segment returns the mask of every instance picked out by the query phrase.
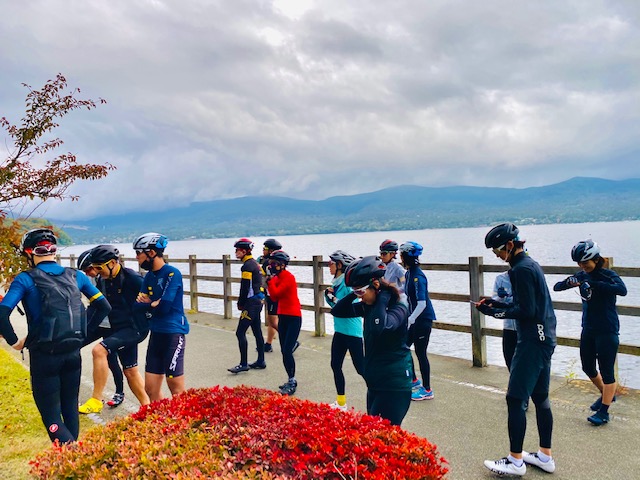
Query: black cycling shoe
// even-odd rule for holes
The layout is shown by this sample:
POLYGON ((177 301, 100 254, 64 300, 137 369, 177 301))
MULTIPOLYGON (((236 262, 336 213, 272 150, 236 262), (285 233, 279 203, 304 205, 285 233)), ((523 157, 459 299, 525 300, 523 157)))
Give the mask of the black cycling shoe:
POLYGON ((260 362, 256 361, 256 362, 249 364, 249 368, 254 369, 265 369, 267 365, 266 366, 266 362, 260 362))
POLYGON ((290 380, 285 384, 281 386, 280 387, 280 393, 284 395, 291 395, 295 394, 297 387, 297 381, 295 380, 290 380))
POLYGON ((124 393, 115 393, 112 398, 112 399, 106 402, 107 404, 110 408, 114 408, 122 404, 124 400, 124 393))
POLYGON ((245 372, 250 370, 250 368, 248 365, 244 365, 240 364, 236 366, 228 369, 229 372, 236 374, 241 372, 245 372))
POLYGON ((265 343, 264 347, 264 351, 267 353, 273 352, 273 348, 271 344, 265 343))

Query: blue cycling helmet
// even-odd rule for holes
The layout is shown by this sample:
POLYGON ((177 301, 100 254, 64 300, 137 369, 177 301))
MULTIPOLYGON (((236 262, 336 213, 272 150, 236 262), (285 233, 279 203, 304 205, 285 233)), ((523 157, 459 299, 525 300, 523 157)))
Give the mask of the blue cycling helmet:
POLYGON ((423 251, 423 246, 416 242, 411 241, 404 243, 400 246, 400 252, 405 255, 409 257, 419 257, 423 251))
POLYGON ((600 255, 600 248, 598 244, 589 238, 588 240, 581 241, 574 245, 571 252, 571 256, 574 262, 584 262, 590 260, 596 260, 600 255))
POLYGON ((142 235, 136 239, 133 243, 133 249, 137 251, 145 251, 154 250, 162 252, 166 247, 168 243, 167 237, 161 234, 153 232, 149 232, 142 235))

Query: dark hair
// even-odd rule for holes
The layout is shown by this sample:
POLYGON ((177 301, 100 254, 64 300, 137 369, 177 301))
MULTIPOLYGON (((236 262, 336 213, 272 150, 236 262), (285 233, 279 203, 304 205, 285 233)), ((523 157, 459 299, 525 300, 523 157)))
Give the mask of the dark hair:
POLYGON ((595 261, 596 265, 596 269, 598 269, 603 268, 606 262, 605 258, 599 255, 597 255, 596 258, 592 259, 595 261))
POLYGON ((400 292, 396 286, 397 285, 389 283, 389 281, 383 278, 380 278, 379 281, 380 281, 380 285, 379 290, 381 291, 385 290, 390 292, 392 297, 393 301, 396 302, 399 300, 400 296, 400 292))

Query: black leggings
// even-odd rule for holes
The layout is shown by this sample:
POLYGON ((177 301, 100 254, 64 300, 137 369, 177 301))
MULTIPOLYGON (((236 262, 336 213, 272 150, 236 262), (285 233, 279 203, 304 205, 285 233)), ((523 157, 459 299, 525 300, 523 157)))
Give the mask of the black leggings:
POLYGON ((115 393, 122 394, 124 393, 123 372, 119 364, 117 352, 110 352, 107 357, 109 368, 113 376, 115 387, 115 393))
POLYGON ((600 373, 604 384, 612 384, 616 382, 614 370, 615 361, 619 346, 619 336, 614 333, 602 333, 583 330, 581 335, 580 344, 580 353, 582 368, 585 374, 590 378, 597 377, 596 360, 600 369, 600 373))
POLYGON ((350 353, 353 364, 358 374, 363 375, 364 362, 363 339, 359 337, 352 336, 336 332, 334 334, 331 346, 331 366, 338 395, 345 395, 346 385, 345 378, 342 369, 347 350, 350 353))
POLYGON ((514 330, 504 329, 502 339, 502 346, 505 363, 509 371, 511 370, 511 366, 517 343, 517 331, 514 330))
POLYGON ((408 410, 411 403, 411 390, 403 391, 382 391, 367 389, 367 413, 370 415, 376 415, 389 420, 391 424, 400 426, 408 410))
MULTIPOLYGON (((415 353, 418 359, 423 385, 426 390, 430 390, 430 364, 427 355, 427 350, 432 329, 431 323, 425 322, 415 323, 410 329, 409 338, 409 346, 412 342, 415 349, 415 353)), ((417 378, 415 367, 413 367, 414 373, 414 379, 417 378)), ((413 364, 413 356, 412 358, 412 366, 413 364)))
POLYGON ((248 343, 246 335, 247 329, 251 328, 255 338, 258 352, 258 363, 264 363, 264 339, 261 327, 261 319, 260 315, 262 308, 262 304, 260 301, 248 300, 244 309, 241 313, 236 332, 236 336, 238 340, 241 358, 240 362, 243 366, 248 364, 248 343))
POLYGON ((49 436, 52 441, 58 440, 62 443, 72 442, 78 439, 79 431, 79 422, 78 401, 81 373, 81 358, 79 349, 69 353, 59 354, 50 354, 33 350, 29 350, 31 385, 34 399, 49 436))
MULTIPOLYGON (((116 389, 116 393, 124 393, 124 383, 123 372, 118 360, 118 355, 116 351, 113 351, 108 353, 107 359, 109 368, 113 376, 114 382, 116 389)), ((111 328, 97 327, 89 332, 83 346, 85 346, 100 338, 107 338, 113 333, 111 328)))
POLYGON ((293 354, 294 347, 300 334, 302 317, 296 316, 278 314, 278 328, 280 339, 284 367, 289 378, 294 378, 296 367, 295 360, 293 354))
MULTIPOLYGON (((507 396, 508 416, 508 428, 510 440, 510 451, 516 453, 522 452, 527 423, 526 418, 527 401, 522 400, 507 396)), ((551 448, 553 424, 553 417, 550 403, 548 395, 541 395, 534 393, 531 398, 536 407, 536 419, 539 436, 540 447, 545 448, 551 448)))

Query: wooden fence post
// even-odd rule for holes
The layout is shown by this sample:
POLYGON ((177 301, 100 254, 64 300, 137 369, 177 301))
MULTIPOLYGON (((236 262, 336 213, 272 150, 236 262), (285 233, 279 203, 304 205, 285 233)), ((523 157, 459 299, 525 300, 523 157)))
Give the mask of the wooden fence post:
MULTIPOLYGON (((473 364, 476 367, 483 367, 487 366, 487 360, 486 337, 482 334, 482 330, 485 326, 485 317, 472 305, 470 305, 471 319, 472 352, 473 364)), ((469 257, 470 300, 477 301, 484 295, 484 282, 482 269, 483 261, 483 257, 469 257)))
POLYGON ((190 301, 190 308, 192 312, 199 312, 198 303, 198 293, 197 270, 197 266, 196 255, 192 254, 189 257, 189 279, 190 301))
POLYGON ((69 266, 72 268, 77 268, 76 260, 76 256, 74 254, 70 254, 69 261, 69 266))
POLYGON ((231 297, 232 293, 231 282, 231 260, 230 255, 223 255, 222 259, 223 261, 222 265, 223 267, 223 274, 224 316, 225 319, 231 319, 233 311, 231 297))
POLYGON ((313 280, 314 302, 315 328, 315 336, 323 337, 326 335, 325 320, 325 316, 322 307, 324 303, 324 296, 322 291, 321 293, 321 286, 323 283, 323 278, 322 255, 318 256, 313 256, 312 261, 313 280))

